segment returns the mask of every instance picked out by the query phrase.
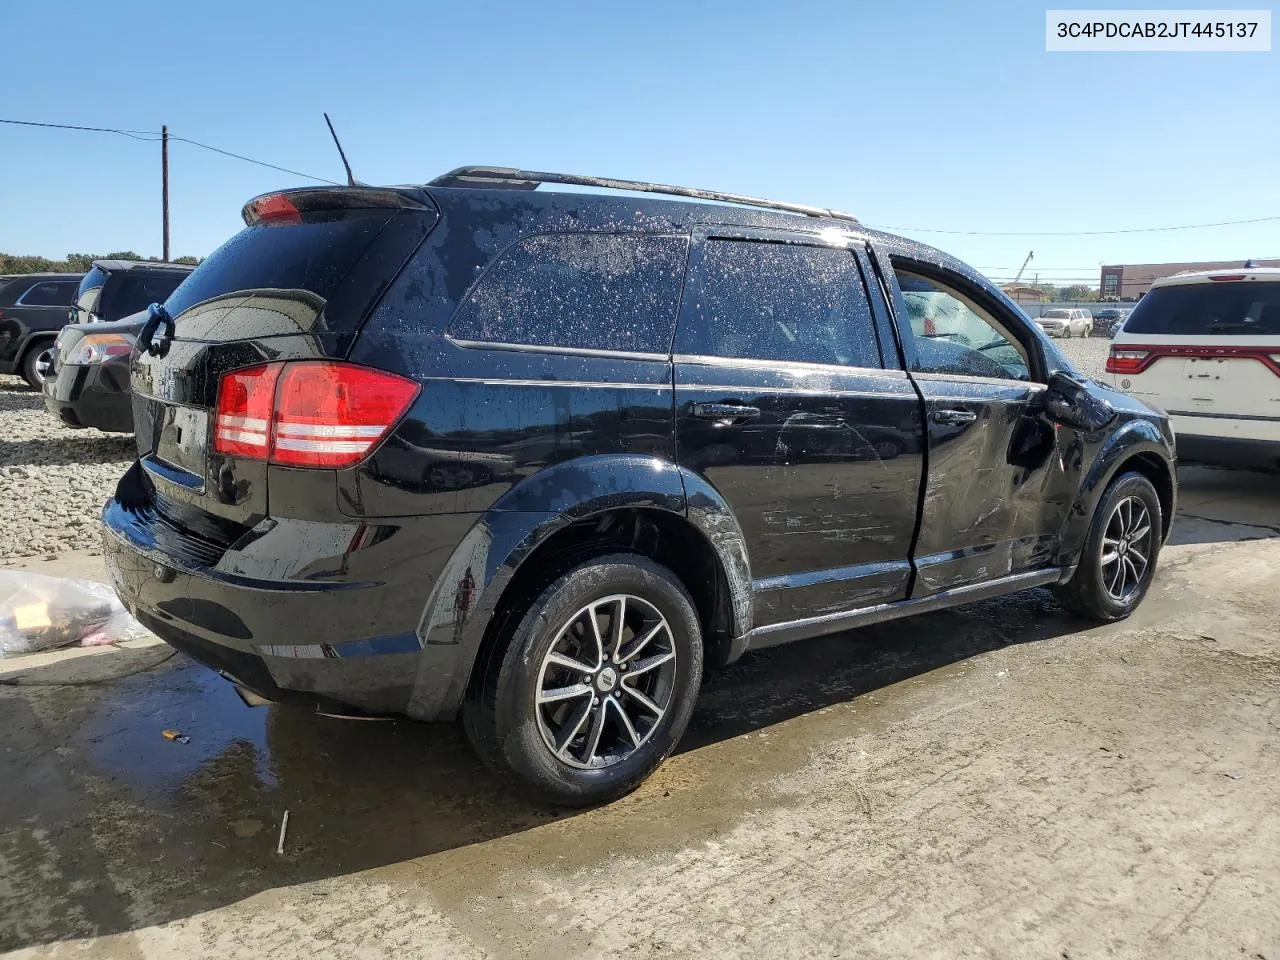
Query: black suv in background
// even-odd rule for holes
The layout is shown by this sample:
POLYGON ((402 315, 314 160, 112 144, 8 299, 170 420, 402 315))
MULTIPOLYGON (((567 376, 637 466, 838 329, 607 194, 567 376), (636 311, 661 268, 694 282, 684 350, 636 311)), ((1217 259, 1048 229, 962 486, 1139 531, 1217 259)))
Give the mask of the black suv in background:
POLYGON ((142 312, 152 303, 163 302, 192 271, 193 266, 165 263, 103 260, 95 262, 79 285, 72 313, 73 322, 58 335, 48 376, 43 385, 46 408, 70 427, 95 427, 104 431, 133 432, 133 423, 129 376, 130 356, 136 336, 146 318, 142 312))
POLYGON ((35 273, 0 277, 0 374, 20 374, 30 385, 39 387, 47 375, 52 360, 54 340, 58 332, 68 321, 68 310, 75 298, 82 273, 35 273))
POLYGON ((146 322, 131 369, 139 457, 104 510, 108 569, 125 605, 157 634, 261 698, 300 701, 328 710, 462 721, 484 759, 564 804, 606 801, 636 787, 674 747, 689 723, 703 672, 752 650, 1038 586, 1051 586, 1070 610, 1101 621, 1126 617, 1145 596, 1175 508, 1172 432, 1164 415, 1077 375, 1049 340, 990 281, 938 250, 872 230, 837 212, 653 184, 490 168, 461 168, 422 187, 306 189, 263 196, 244 207, 246 229, 208 258, 146 322), (717 204, 609 195, 603 188, 670 194, 717 204), (602 188, 590 193, 536 191, 547 182, 602 188))

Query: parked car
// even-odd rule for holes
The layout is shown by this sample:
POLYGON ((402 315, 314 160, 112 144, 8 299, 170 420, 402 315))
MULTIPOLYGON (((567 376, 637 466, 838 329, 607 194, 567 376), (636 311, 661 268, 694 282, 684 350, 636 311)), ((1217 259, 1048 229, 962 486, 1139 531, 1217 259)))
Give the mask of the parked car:
POLYGON ((144 261, 98 260, 80 282, 69 317, 72 323, 114 322, 146 309, 150 304, 163 302, 194 268, 189 265, 144 261))
POLYGON ((1093 320, 1090 311, 1082 309, 1063 309, 1055 308, 1047 311, 1034 321, 1048 335, 1054 337, 1069 338, 1073 336, 1092 336, 1093 320))
POLYGON ((71 313, 72 323, 63 328, 50 352, 51 364, 43 386, 46 409, 71 427, 94 427, 108 432, 133 432, 132 402, 130 396, 130 356, 134 339, 147 319, 143 312, 150 304, 163 302, 191 272, 192 266, 145 261, 96 260, 80 283, 71 313))
POLYGON ((1092 318, 1094 325, 1090 335, 1112 338, 1129 314, 1130 310, 1118 308, 1104 308, 1093 312, 1092 318))
POLYGON ((132 401, 130 393, 130 359, 137 335, 147 320, 148 314, 141 312, 120 321, 67 325, 57 337, 51 369, 42 386, 46 408, 70 427, 93 427, 104 431, 129 433, 133 431, 132 401))
POLYGON ((1157 279, 1129 316, 1111 346, 1106 368, 1119 388, 1168 412, 1177 433, 1180 458, 1236 466, 1280 467, 1280 299, 1280 268, 1246 268, 1193 272, 1157 279))
POLYGON ((1053 587, 1069 610, 1100 621, 1127 617, 1146 594, 1175 506, 1172 435, 1163 414, 1083 378, 1013 303, 980 274, 937 250, 864 227, 848 215, 686 188, 489 168, 462 168, 421 187, 309 188, 261 196, 244 207, 245 229, 201 264, 139 333, 132 374, 138 457, 103 510, 109 575, 130 611, 162 638, 236 682, 247 701, 296 701, 327 711, 462 721, 485 761, 565 805, 608 801, 634 788, 674 749, 690 719, 703 673, 753 650, 1039 586, 1053 587), (965 318, 967 342, 917 336, 905 293, 928 294, 965 318), (479 484, 422 482, 448 454, 493 464, 479 484), (529 189, 560 182, 600 188, 587 194, 529 189), (603 187, 682 196, 637 199, 603 187))
POLYGON ((19 374, 32 386, 40 386, 48 372, 53 343, 58 331, 67 321, 69 307, 75 297, 82 273, 37 273, 0 277, 0 374, 19 374))

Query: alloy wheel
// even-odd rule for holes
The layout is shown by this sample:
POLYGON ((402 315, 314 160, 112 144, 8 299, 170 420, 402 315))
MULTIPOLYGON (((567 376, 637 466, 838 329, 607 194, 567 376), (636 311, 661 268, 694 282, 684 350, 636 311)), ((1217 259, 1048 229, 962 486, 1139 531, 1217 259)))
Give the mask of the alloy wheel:
POLYGON ((1113 600, 1127 602, 1139 588, 1149 566, 1154 533, 1150 512, 1145 502, 1140 497, 1128 496, 1117 503, 1108 522, 1102 539, 1100 565, 1104 589, 1113 600))
POLYGON ((576 768, 589 769, 610 766, 630 757, 649 740, 669 709, 675 687, 677 660, 674 641, 668 621, 654 605, 635 595, 615 594, 593 601, 575 612, 560 628, 539 670, 535 707, 542 739, 558 760, 576 768))
POLYGON ((41 349, 33 364, 33 368, 37 378, 42 383, 47 379, 52 371, 52 366, 54 358, 54 348, 41 349))

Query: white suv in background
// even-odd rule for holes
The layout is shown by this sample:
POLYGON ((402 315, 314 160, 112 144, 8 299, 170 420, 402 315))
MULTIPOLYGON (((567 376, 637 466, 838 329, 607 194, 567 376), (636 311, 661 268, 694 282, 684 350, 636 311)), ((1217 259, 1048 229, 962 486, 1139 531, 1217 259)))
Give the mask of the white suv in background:
POLYGON ((1047 335, 1054 337, 1091 336, 1093 328, 1092 314, 1088 310, 1055 308, 1046 311, 1039 317, 1034 320, 1047 335))
POLYGON ((1178 458, 1242 466, 1280 466, 1280 268, 1256 268, 1249 264, 1240 269, 1196 272, 1158 279, 1137 305, 1112 343, 1105 370, 1113 376, 1115 386, 1167 411, 1175 428, 1178 458))

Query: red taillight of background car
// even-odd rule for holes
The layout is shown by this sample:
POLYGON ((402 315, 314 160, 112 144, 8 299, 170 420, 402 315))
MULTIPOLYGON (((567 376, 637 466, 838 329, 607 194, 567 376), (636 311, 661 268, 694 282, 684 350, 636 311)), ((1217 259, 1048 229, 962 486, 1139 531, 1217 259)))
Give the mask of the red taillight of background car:
POLYGON ((1106 373, 1135 374, 1142 372, 1151 362, 1151 351, 1136 349, 1127 349, 1122 346, 1112 345, 1105 366, 1106 373))
POLYGON ((404 414, 420 389, 417 383, 389 373, 335 361, 304 361, 261 365, 229 372, 220 379, 214 429, 214 451, 289 466, 335 469, 351 466, 365 459, 404 414))

